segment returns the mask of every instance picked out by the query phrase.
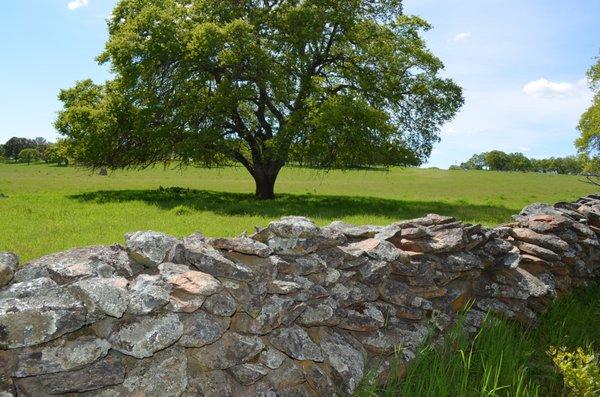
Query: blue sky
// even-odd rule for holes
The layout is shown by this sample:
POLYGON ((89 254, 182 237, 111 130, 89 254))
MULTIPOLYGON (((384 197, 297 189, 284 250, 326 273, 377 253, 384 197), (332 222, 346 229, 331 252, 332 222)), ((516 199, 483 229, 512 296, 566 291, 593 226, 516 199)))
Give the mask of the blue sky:
MULTIPOLYGON (((405 13, 420 15, 433 25, 433 29, 425 34, 429 47, 446 63, 445 75, 451 77, 464 88, 466 103, 455 119, 443 128, 441 142, 434 148, 429 165, 443 167, 461 162, 474 153, 495 149, 523 152, 531 158, 575 154, 573 142, 577 135, 575 127, 581 113, 588 107, 592 96, 585 84, 585 72, 600 53, 600 0, 405 0, 405 13)), ((105 21, 116 1, 112 0, 21 0, 3 2, 0 21, 0 143, 13 136, 45 137, 53 141, 57 136, 51 124, 61 104, 56 99, 59 89, 71 86, 75 81, 90 77, 100 82, 109 76, 107 70, 97 65, 94 60, 101 50, 106 37, 105 21)))

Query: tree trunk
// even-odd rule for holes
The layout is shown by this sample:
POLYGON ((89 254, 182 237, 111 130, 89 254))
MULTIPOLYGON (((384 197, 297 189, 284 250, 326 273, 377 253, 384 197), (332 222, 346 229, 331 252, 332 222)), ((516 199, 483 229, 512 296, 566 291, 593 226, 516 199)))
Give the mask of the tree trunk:
POLYGON ((275 198, 274 189, 275 184, 279 170, 280 169, 274 169, 274 167, 262 167, 258 166, 260 167, 255 167, 253 174, 254 180, 255 178, 256 190, 255 195, 257 199, 262 200, 270 200, 275 198))

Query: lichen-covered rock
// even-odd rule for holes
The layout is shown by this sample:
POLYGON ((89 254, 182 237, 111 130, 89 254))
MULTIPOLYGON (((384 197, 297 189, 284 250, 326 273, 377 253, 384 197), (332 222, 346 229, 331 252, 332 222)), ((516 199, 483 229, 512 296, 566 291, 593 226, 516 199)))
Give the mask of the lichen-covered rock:
POLYGON ((125 235, 126 247, 131 257, 137 262, 148 267, 155 267, 164 261, 168 253, 179 241, 174 237, 163 233, 151 231, 142 231, 125 235))
MULTIPOLYGON (((222 284, 215 278, 211 275, 203 272, 189 270, 181 272, 171 270, 162 276, 172 289, 170 299, 171 305, 174 311, 179 312, 193 312, 200 308, 205 301, 206 297, 220 292, 223 288, 222 284)), ((165 268, 161 268, 164 264, 159 266, 161 271, 165 268)))
POLYGON ((188 315, 182 315, 181 321, 183 325, 183 334, 178 343, 183 346, 188 347, 201 347, 205 345, 213 343, 221 337, 229 327, 230 321, 229 317, 224 317, 213 315, 200 310, 188 315))
POLYGON ((289 328, 279 328, 270 333, 269 342, 276 348, 291 357, 297 360, 310 360, 318 362, 323 362, 323 355, 321 349, 310 338, 306 331, 302 328, 298 326, 294 326, 289 328))
POLYGON ((84 335, 70 340, 60 339, 41 345, 19 349, 15 351, 13 376, 18 377, 22 377, 74 370, 94 362, 107 354, 110 348, 110 343, 103 339, 90 335, 84 335))
POLYGON ((243 254, 254 255, 265 258, 269 256, 274 251, 266 245, 260 242, 247 237, 240 237, 232 239, 227 239, 223 238, 213 239, 209 241, 212 246, 218 249, 237 252, 243 254))
POLYGON ((31 281, 13 284, 4 289, 0 290, 0 348, 9 349, 20 347, 31 346, 46 342, 82 327, 86 322, 87 309, 83 303, 75 298, 64 289, 57 285, 53 280, 46 278, 40 278, 31 281))
POLYGON ((237 306, 235 301, 228 292, 224 291, 223 292, 212 295, 208 297, 205 301, 203 305, 203 309, 212 314, 228 317, 232 316, 236 312, 237 306))
POLYGON ((106 278, 99 278, 95 277, 78 281, 72 284, 68 288, 72 295, 85 303, 89 314, 104 315, 120 318, 127 309, 129 301, 128 291, 127 293, 128 280, 122 277, 106 278))
POLYGON ((9 252, 0 252, 0 288, 8 284, 13 278, 14 274, 17 269, 19 262, 18 256, 16 254, 9 252))
POLYGON ((260 354, 265 346, 260 337, 242 335, 237 333, 228 331, 217 341, 204 347, 187 349, 188 358, 207 370, 218 369, 225 369, 248 362, 260 354))
POLYGON ((175 343, 183 335, 183 326, 176 314, 165 314, 163 315, 154 315, 142 317, 131 317, 117 323, 109 339, 113 349, 117 350, 124 354, 139 358, 151 357, 154 353, 167 347, 175 343))
POLYGON ((183 349, 175 347, 157 353, 152 357, 138 361, 128 372, 122 386, 127 395, 139 396, 153 396, 176 397, 181 395, 186 389, 188 385, 187 370, 187 358, 183 349))
POLYGON ((241 364, 230 368, 228 371, 233 377, 237 381, 241 384, 246 386, 250 385, 254 383, 269 373, 268 368, 260 364, 241 364))
POLYGON ((58 394, 75 392, 79 393, 99 389, 104 387, 121 384, 124 381, 125 371, 121 355, 115 353, 111 353, 106 357, 90 365, 78 370, 42 375, 37 378, 43 387, 44 390, 50 394, 58 394))
POLYGON ((365 369, 366 352, 358 346, 358 342, 351 341, 347 335, 343 335, 338 332, 332 332, 324 335, 321 339, 320 344, 326 363, 330 365, 333 371, 334 378, 339 394, 350 396, 353 394, 363 377, 365 369))
POLYGON ((141 274, 132 281, 129 285, 129 291, 128 313, 136 315, 141 315, 153 312, 167 305, 170 301, 170 296, 171 288, 160 275, 155 275, 141 274))

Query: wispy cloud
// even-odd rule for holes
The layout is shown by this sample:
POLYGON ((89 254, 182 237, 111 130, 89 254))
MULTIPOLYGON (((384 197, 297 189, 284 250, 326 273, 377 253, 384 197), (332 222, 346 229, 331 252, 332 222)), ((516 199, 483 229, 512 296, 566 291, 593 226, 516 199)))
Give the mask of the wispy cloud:
POLYGON ((551 81, 545 78, 540 78, 540 79, 532 81, 524 85, 523 92, 532 97, 537 98, 559 98, 580 96, 586 89, 586 80, 582 79, 574 83, 564 82, 557 82, 551 81))
POLYGON ((454 42, 458 42, 463 41, 468 39, 473 35, 469 32, 460 32, 454 36, 449 40, 448 41, 454 42))
POLYGON ((87 6, 89 2, 89 0, 74 0, 70 2, 69 2, 67 6, 69 10, 71 10, 72 11, 84 6, 87 6))

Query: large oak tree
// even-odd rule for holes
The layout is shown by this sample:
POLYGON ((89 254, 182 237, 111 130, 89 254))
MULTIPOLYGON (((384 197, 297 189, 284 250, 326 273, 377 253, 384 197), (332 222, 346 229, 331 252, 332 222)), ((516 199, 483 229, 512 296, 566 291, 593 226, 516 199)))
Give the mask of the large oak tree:
POLYGON ((443 63, 427 49, 420 33, 430 26, 420 18, 402 15, 401 0, 120 0, 108 22, 109 38, 98 62, 110 65, 115 79, 100 85, 86 79, 59 94, 64 107, 54 125, 70 142, 73 155, 78 162, 93 167, 142 167, 161 162, 210 166, 239 161, 256 180, 256 196, 261 199, 273 199, 275 181, 281 168, 289 161, 305 165, 332 168, 379 165, 418 165, 427 159, 439 137, 440 126, 452 118, 463 103, 461 89, 449 79, 441 77, 443 63))

